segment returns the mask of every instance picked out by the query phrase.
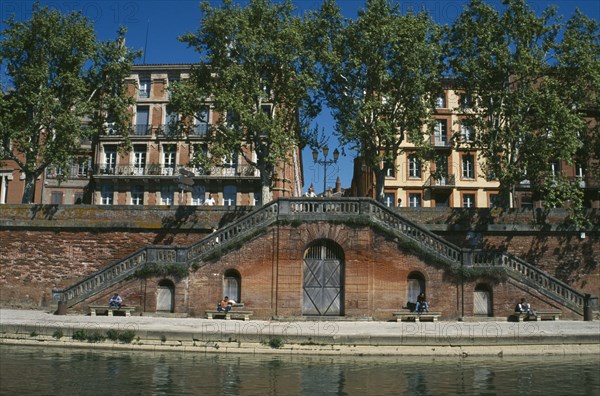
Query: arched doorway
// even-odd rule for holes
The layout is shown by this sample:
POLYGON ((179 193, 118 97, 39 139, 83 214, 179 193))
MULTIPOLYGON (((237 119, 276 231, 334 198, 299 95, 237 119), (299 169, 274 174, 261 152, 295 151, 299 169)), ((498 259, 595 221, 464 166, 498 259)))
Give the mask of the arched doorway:
POLYGON ((238 271, 230 269, 224 273, 223 294, 224 296, 228 296, 230 300, 234 300, 235 302, 240 303, 241 301, 241 277, 238 271))
POLYGON ((157 288, 156 312, 167 312, 171 313, 174 312, 174 284, 169 280, 164 279, 160 281, 157 288))
POLYGON ((486 284, 478 284, 475 288, 473 298, 473 316, 493 316, 492 293, 491 288, 486 284))
POLYGON ((303 315, 328 316, 339 316, 343 315, 343 251, 338 245, 331 241, 325 240, 321 240, 316 242, 307 249, 304 256, 303 273, 303 315))
POLYGON ((406 306, 412 309, 416 304, 418 296, 421 292, 426 293, 426 286, 425 277, 419 272, 411 272, 407 278, 407 297, 406 306))

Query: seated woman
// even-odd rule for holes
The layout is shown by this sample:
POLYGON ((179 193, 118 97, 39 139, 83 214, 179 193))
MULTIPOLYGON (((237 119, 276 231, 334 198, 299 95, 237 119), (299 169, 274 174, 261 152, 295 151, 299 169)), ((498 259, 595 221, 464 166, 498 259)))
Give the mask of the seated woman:
POLYGON ((416 309, 415 309, 418 313, 427 312, 428 312, 429 305, 426 299, 424 292, 421 292, 417 298, 416 309))

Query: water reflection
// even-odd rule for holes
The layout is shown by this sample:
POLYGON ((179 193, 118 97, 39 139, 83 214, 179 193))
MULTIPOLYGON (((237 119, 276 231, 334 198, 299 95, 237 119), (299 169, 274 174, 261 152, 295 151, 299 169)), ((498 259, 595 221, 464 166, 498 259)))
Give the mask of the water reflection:
POLYGON ((600 395, 600 361, 599 356, 478 358, 388 357, 344 357, 199 354, 106 351, 95 351, 7 346, 3 345, 0 349, 0 395, 22 394, 147 395, 309 395, 396 395, 400 394, 433 395, 447 394, 492 395, 500 394, 525 395, 565 394, 600 395))

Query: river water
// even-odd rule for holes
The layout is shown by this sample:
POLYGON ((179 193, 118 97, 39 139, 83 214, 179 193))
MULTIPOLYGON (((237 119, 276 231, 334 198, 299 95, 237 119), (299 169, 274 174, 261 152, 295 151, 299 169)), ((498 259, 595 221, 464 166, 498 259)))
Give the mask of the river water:
POLYGON ((90 350, 0 345, 0 395, 287 395, 455 395, 600 395, 600 355, 573 356, 460 358, 406 357, 362 357, 358 356, 336 357, 285 355, 248 355, 130 351, 90 350))

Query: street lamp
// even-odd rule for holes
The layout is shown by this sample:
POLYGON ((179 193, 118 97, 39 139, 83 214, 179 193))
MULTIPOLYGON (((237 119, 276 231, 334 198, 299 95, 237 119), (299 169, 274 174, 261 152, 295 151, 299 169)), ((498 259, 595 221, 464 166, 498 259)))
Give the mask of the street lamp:
POLYGON ((312 154, 314 163, 318 164, 322 164, 324 167, 324 181, 323 196, 325 196, 326 190, 326 179, 327 165, 329 165, 337 162, 340 153, 336 147, 333 153, 333 160, 327 160, 328 155, 329 151, 328 145, 322 148, 323 157, 325 157, 321 160, 318 159, 318 153, 317 149, 313 149, 312 154))

